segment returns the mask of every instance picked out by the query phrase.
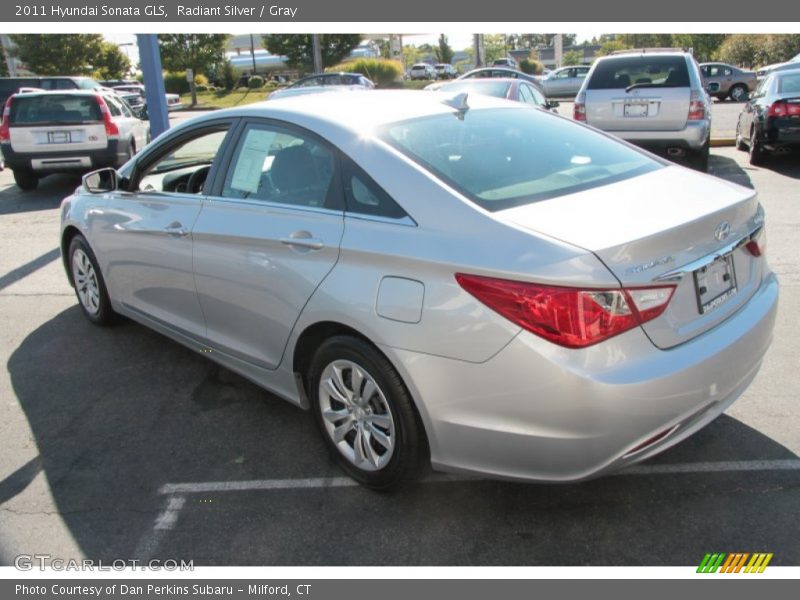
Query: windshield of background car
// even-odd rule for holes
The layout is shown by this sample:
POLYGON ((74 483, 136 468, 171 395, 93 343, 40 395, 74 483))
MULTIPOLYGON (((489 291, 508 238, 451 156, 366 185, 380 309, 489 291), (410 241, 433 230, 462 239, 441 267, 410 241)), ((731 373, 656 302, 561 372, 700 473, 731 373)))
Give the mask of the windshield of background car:
POLYGON ((588 89, 623 89, 634 84, 645 84, 649 87, 689 87, 690 83, 687 65, 685 58, 681 56, 671 56, 643 55, 602 60, 598 62, 587 86, 588 89))
POLYGON ((800 72, 781 76, 778 81, 778 87, 777 92, 783 94, 791 94, 795 93, 800 94, 800 72))
POLYGON ((43 125, 56 123, 61 124, 72 124, 102 121, 102 116, 98 102, 94 96, 87 95, 49 94, 47 95, 20 95, 15 97, 11 105, 9 123, 13 125, 43 125))
POLYGON ((468 81, 456 82, 442 86, 439 91, 450 93, 472 92, 478 94, 500 98, 506 98, 510 84, 509 82, 487 80, 487 81, 466 80, 468 81))
POLYGON ((610 184, 661 168, 662 164, 642 153, 600 133, 543 111, 509 107, 468 110, 461 119, 456 113, 431 116, 385 125, 379 133, 380 138, 402 152, 486 210, 496 211, 610 184))

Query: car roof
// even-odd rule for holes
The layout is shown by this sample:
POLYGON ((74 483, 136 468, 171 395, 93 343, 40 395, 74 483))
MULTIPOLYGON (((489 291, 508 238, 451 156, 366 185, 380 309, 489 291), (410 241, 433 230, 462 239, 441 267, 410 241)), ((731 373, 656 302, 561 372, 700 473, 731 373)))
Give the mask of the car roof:
POLYGON ((51 96, 49 95, 58 96, 70 95, 79 96, 95 96, 99 94, 109 93, 101 89, 94 89, 90 90, 84 89, 69 89, 67 90, 46 90, 31 92, 27 92, 23 94, 15 94, 15 96, 23 96, 27 97, 40 96, 51 96))
MULTIPOLYGON (((285 118, 290 121, 323 123, 338 129, 344 128, 359 134, 369 128, 411 119, 442 114, 453 114, 455 109, 442 103, 452 95, 445 92, 405 90, 375 90, 368 93, 348 93, 308 94, 275 99, 234 108, 215 111, 208 116, 202 116, 182 122, 186 124, 200 120, 230 116, 261 116, 269 118, 285 118)), ((476 109, 499 107, 508 107, 506 103, 498 99, 477 95, 468 97, 469 107, 476 109)))
POLYGON ((683 57, 690 56, 688 52, 676 50, 663 51, 659 50, 652 51, 638 50, 632 50, 628 51, 620 51, 610 55, 598 57, 598 60, 608 60, 621 59, 635 57, 667 56, 678 57, 683 57))

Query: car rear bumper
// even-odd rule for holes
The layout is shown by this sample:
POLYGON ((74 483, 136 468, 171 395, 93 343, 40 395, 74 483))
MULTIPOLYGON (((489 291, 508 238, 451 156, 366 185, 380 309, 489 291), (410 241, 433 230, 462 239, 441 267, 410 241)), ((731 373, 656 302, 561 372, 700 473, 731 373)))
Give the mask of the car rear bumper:
POLYGON ((700 150, 710 138, 710 121, 689 121, 683 129, 672 131, 655 131, 651 130, 635 131, 607 131, 607 132, 637 145, 655 149, 664 149, 674 147, 692 150, 700 150))
POLYGON ((594 477, 649 457, 668 448, 709 423, 734 402, 754 378, 772 338, 778 298, 778 283, 773 273, 768 275, 752 299, 718 327, 670 350, 658 350, 639 328, 582 351, 565 349, 523 331, 489 361, 477 364, 389 348, 383 349, 394 362, 417 401, 429 439, 433 466, 445 470, 485 474, 501 478, 556 482, 567 482, 594 477), (664 436, 634 453, 632 449, 660 434, 664 436))
POLYGON ((67 172, 84 172, 99 168, 121 166, 129 157, 129 152, 128 142, 117 140, 111 140, 106 148, 95 150, 75 150, 60 152, 17 152, 13 150, 10 144, 2 144, 2 152, 5 157, 7 166, 14 170, 20 170, 43 174, 67 172))

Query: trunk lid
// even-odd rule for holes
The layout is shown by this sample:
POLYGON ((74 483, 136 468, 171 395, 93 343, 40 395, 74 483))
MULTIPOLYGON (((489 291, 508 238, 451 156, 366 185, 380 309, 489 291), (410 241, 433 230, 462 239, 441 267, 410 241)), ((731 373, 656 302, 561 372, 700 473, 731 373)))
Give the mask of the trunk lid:
POLYGON ((753 190, 678 167, 672 166, 616 183, 499 212, 497 217, 511 225, 524 228, 576 245, 594 253, 626 288, 676 284, 676 289, 666 310, 661 316, 644 324, 643 329, 657 347, 666 349, 694 338, 726 319, 751 297, 760 284, 764 259, 752 256, 739 242, 761 226, 763 217, 753 190), (725 257, 714 260, 721 253, 725 257))
POLYGON ((636 88, 627 93, 624 89, 587 89, 585 98, 586 120, 588 124, 606 131, 679 131, 685 128, 689 111, 691 90, 687 88, 636 88))

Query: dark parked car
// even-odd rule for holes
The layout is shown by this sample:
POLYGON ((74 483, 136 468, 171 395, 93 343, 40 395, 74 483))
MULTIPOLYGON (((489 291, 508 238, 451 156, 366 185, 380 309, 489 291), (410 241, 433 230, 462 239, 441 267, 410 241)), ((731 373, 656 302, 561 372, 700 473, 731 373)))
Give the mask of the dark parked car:
MULTIPOLYGON (((536 84, 537 86, 541 86, 541 78, 527 74, 511 68, 505 67, 483 67, 471 70, 457 78, 457 81, 469 79, 503 78, 518 79, 536 84)), ((444 84, 440 82, 429 84, 425 89, 428 90, 434 90, 439 89, 444 84)))
POLYGON ((785 154, 800 149, 800 68, 793 70, 773 72, 764 79, 743 108, 737 123, 736 144, 737 148, 749 151, 751 165, 762 165, 770 154, 785 154))
POLYGON ((89 77, 74 76, 57 76, 35 77, 0 77, 0 106, 4 105, 8 98, 12 95, 16 93, 22 88, 38 89, 47 91, 60 90, 74 90, 78 89, 87 90, 105 90, 104 86, 100 83, 89 77))
POLYGON ((271 99, 327 91, 334 91, 338 89, 358 89, 371 90, 376 86, 371 80, 358 73, 333 72, 331 73, 321 73, 305 77, 284 88, 276 90, 267 96, 271 99))

